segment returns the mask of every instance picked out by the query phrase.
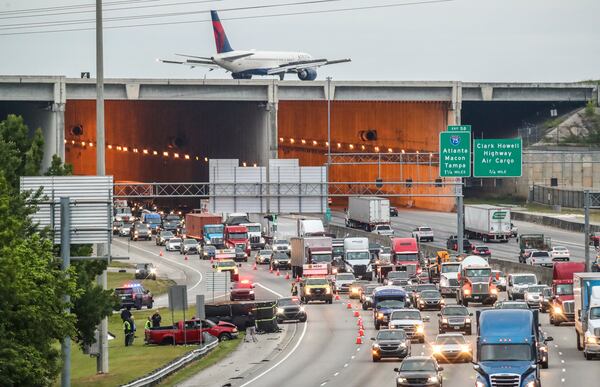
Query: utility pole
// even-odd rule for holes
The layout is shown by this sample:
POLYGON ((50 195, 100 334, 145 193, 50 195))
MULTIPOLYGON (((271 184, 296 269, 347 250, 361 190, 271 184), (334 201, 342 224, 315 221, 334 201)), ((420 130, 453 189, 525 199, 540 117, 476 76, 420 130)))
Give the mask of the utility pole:
MULTIPOLYGON (((97 93, 96 110, 96 174, 99 176, 105 176, 105 138, 104 115, 104 79, 103 56, 103 31, 102 8, 102 0, 96 0, 96 70, 97 74, 96 78, 97 82, 96 89, 97 93)), ((108 344, 108 320, 106 316, 100 323, 98 344, 99 348, 99 355, 97 358, 97 373, 109 373, 108 344)), ((107 287, 107 273, 105 269, 97 278, 97 284, 105 290, 107 287)), ((108 255, 108 246, 104 244, 97 244, 97 255, 101 257, 108 255)), ((110 263, 110 256, 106 262, 110 263)))
MULTIPOLYGON (((70 217, 70 198, 66 197, 60 197, 60 208, 61 240, 61 254, 62 262, 61 269, 66 272, 70 266, 70 234, 71 230, 70 217)), ((69 336, 65 336, 61 344, 63 363, 61 377, 61 387, 70 387, 71 383, 70 382, 71 374, 70 370, 71 366, 71 340, 69 336)), ((68 305, 70 302, 70 296, 66 294, 64 302, 68 305)), ((70 308, 66 307, 66 312, 70 313, 70 308)), ((51 208, 53 212, 55 207, 51 206, 51 208)))
POLYGON ((328 151, 327 156, 327 166, 326 170, 327 182, 327 207, 329 210, 329 200, 330 198, 329 193, 329 189, 331 161, 331 83, 332 77, 328 76, 326 79, 327 83, 327 146, 328 151))
POLYGON ((587 189, 584 192, 584 236, 585 256, 584 254, 585 260, 585 271, 587 272, 591 271, 590 258, 589 244, 590 238, 590 223, 589 225, 590 219, 590 193, 587 189))

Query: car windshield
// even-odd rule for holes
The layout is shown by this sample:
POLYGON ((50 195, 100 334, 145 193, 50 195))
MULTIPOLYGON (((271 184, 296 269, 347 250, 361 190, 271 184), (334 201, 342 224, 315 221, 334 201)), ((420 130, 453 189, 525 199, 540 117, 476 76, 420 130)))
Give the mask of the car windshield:
POLYGON ((476 246, 475 249, 480 250, 482 251, 490 249, 486 246, 476 246))
POLYGON ((406 335, 404 331, 400 330, 381 330, 377 335, 377 340, 406 340, 406 335))
POLYGON ((405 310, 401 311, 393 311, 390 317, 390 320, 421 320, 421 316, 419 311, 415 310, 405 310))
POLYGON ((145 223, 152 224, 160 224, 161 222, 161 221, 160 217, 148 217, 145 219, 145 223))
POLYGON ((426 290, 437 290, 436 285, 432 284, 422 284, 417 287, 417 291, 420 292, 422 292, 426 290))
POLYGON ((381 225, 376 227, 377 230, 391 230, 391 227, 387 225, 381 225))
POLYGON ((205 227, 205 233, 208 234, 222 234, 223 232, 223 226, 208 226, 210 227, 205 227))
POLYGON ((235 240, 238 239, 247 239, 247 233, 245 232, 242 232, 238 233, 229 233, 229 239, 235 240))
POLYGON ((407 371, 436 371, 436 367, 433 361, 429 359, 405 359, 401 364, 400 371, 404 372, 407 371))
POLYGON ((517 276, 513 277, 513 283, 519 285, 526 285, 524 284, 531 285, 535 285, 537 281, 536 282, 536 277, 531 275, 525 275, 523 276, 517 276))
POLYGON ((285 306, 298 305, 300 304, 298 299, 287 298, 283 298, 278 300, 278 305, 281 306, 285 306))
POLYGON ((457 273, 459 270, 459 266, 461 265, 455 264, 451 265, 442 265, 442 273, 457 273))
POLYGON ((279 252, 274 254, 273 259, 278 260, 286 260, 290 258, 286 253, 281 253, 279 252))
POLYGON ((480 361, 528 361, 532 359, 532 352, 531 347, 527 344, 483 344, 479 352, 480 361))
POLYGON ((250 226, 246 226, 248 230, 248 232, 258 233, 261 232, 261 226, 259 225, 254 225, 250 226))
POLYGON ((545 287, 546 286, 529 286, 527 290, 528 293, 541 293, 545 287))
POLYGON ((419 231, 424 232, 429 232, 433 230, 429 227, 421 227, 420 226, 419 231))
POLYGON ((175 235, 170 231, 164 231, 160 233, 161 237, 172 237, 175 235))
POLYGON ((553 250, 556 251, 561 251, 563 252, 569 250, 565 247, 561 246, 555 246, 553 250))
POLYGON ((274 244, 286 244, 288 243, 287 240, 279 239, 277 240, 275 240, 274 244))
POLYGON ((464 274, 468 277, 489 277, 491 274, 491 269, 487 268, 483 268, 479 269, 466 269, 464 274))
POLYGON ((443 316, 444 315, 451 316, 467 316, 469 312, 467 308, 461 307, 445 307, 442 311, 443 316))
POLYGON ((171 238, 169 241, 169 243, 181 243, 182 241, 182 239, 178 238, 171 238))
POLYGON ((558 284, 556 287, 556 294, 559 295, 572 295, 573 293, 573 284, 558 284))
POLYGON ((193 245, 197 244, 197 241, 194 239, 186 239, 182 242, 185 244, 189 245, 193 245))
POLYGON ((260 250, 259 254, 262 255, 264 255, 269 256, 273 254, 273 251, 271 250, 260 250))
POLYGON ((253 287, 252 283, 248 282, 247 282, 241 281, 243 282, 237 282, 234 284, 234 288, 246 289, 251 288, 253 287))
POLYGON ((352 274, 340 274, 336 275, 336 280, 339 281, 354 281, 355 279, 354 275, 352 274))
POLYGON ((148 226, 144 224, 139 224, 136 226, 136 230, 146 231, 148 230, 148 226))
POLYGON ((409 277, 409 273, 405 272, 389 272, 388 275, 388 279, 408 279, 409 277))
POLYGON ((497 310, 498 309, 529 309, 528 305, 524 302, 501 302, 496 305, 497 310))
POLYGON ((216 247, 208 245, 209 246, 205 246, 204 249, 207 252, 214 252, 216 251, 216 247))
POLYGON ((370 260, 370 253, 367 251, 361 251, 357 252, 350 252, 346 253, 346 259, 349 260, 370 260))
POLYGON ((391 308, 389 309, 398 308, 402 308, 405 306, 405 302, 400 300, 385 300, 377 303, 377 309, 384 308, 391 308))
POLYGON ((365 288, 364 294, 368 295, 372 295, 374 291, 378 286, 379 285, 372 286, 370 285, 365 288))
POLYGON ((449 336, 443 335, 439 335, 436 339, 436 344, 465 344, 465 338, 461 335, 447 335, 449 336))
POLYGON ((424 298, 441 298, 439 291, 435 290, 426 290, 421 292, 421 297, 424 298))
POLYGON ((228 267, 235 266, 235 262, 233 261, 218 261, 217 265, 219 266, 217 267, 228 267))
POLYGON ((408 261, 415 262, 419 260, 419 255, 417 254, 406 254, 398 253, 394 255, 395 260, 398 261, 408 261))
POLYGON ((545 287, 542 292, 542 295, 546 297, 551 297, 552 295, 552 289, 548 287, 545 287))
POLYGON ((137 269, 141 270, 146 269, 149 264, 136 264, 136 269, 137 269))
POLYGON ((323 278, 310 278, 306 280, 305 284, 308 285, 326 285, 328 284, 328 280, 323 278))
POLYGON ((334 246, 332 249, 334 254, 337 255, 343 255, 344 251, 344 250, 343 246, 334 246))
POLYGON ((531 253, 532 257, 548 257, 549 255, 549 253, 544 251, 536 251, 531 253))
POLYGON ((316 255, 312 255, 311 258, 313 263, 322 263, 331 262, 332 260, 332 255, 330 254, 314 254, 316 255))
POLYGON ((589 319, 594 320, 600 319, 600 307, 594 307, 590 309, 589 315, 589 319))

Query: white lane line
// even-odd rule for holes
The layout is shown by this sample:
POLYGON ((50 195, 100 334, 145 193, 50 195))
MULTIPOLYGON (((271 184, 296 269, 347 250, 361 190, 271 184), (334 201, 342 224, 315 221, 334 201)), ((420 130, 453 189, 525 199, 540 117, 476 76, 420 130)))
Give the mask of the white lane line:
POLYGON ((323 386, 327 384, 327 382, 324 382, 319 385, 322 386, 323 386))
POLYGON ((344 364, 343 368, 344 366, 344 368, 348 367, 348 363, 345 363, 347 364, 344 364))
POLYGON ((565 362, 566 361, 561 359, 561 363, 564 364, 565 362))
POLYGON ((352 354, 351 359, 354 359, 355 357, 355 355, 353 355, 352 354))
POLYGON ((558 353, 561 357, 562 356, 562 352, 559 351, 558 353))
POLYGON ((357 348, 357 351, 360 351, 360 348, 357 348))
POLYGON ((259 283, 255 283, 255 285, 257 285, 262 288, 272 293, 281 298, 285 297, 284 296, 277 292, 259 283))
POLYGON ((334 377, 339 375, 339 372, 336 372, 334 375, 334 377))
POLYGON ((562 378, 561 381, 563 384, 565 382, 565 378, 562 378))
POLYGON ((562 372, 565 373, 566 371, 565 367, 564 369, 563 367, 562 372))
POLYGON ((121 244, 121 245, 134 248, 144 252, 155 256, 191 270, 197 273, 201 277, 192 287, 188 289, 188 292, 194 289, 199 286, 203 279, 203 275, 200 271, 189 265, 184 264, 171 259, 166 256, 161 256, 149 250, 130 244, 129 245, 119 240, 113 241, 121 244))
MULTIPOLYGON (((260 378, 270 372, 281 364, 286 360, 294 353, 301 343, 305 335, 307 329, 308 323, 304 323, 303 331, 300 337, 293 348, 279 361, 274 365, 249 381, 241 385, 240 387, 244 387, 252 383, 260 378)), ((266 290, 272 291, 265 287, 266 290)), ((259 286, 264 287, 262 285, 259 286)))

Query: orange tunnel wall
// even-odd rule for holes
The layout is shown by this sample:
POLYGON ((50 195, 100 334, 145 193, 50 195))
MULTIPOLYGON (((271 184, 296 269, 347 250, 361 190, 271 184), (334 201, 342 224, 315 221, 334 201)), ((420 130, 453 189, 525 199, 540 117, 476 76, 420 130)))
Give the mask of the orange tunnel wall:
MULTIPOLYGON (((407 152, 438 152, 439 132, 445 129, 448 123, 448 104, 444 102, 402 102, 336 101, 331 103, 331 132, 332 152, 336 151, 336 143, 352 144, 359 150, 361 143, 371 147, 378 146, 385 153, 390 147, 394 153, 403 150, 407 152), (365 141, 360 138, 360 131, 377 130, 377 141, 365 141)), ((298 158, 301 165, 323 165, 326 161, 326 149, 323 144, 327 139, 327 108, 325 103, 313 101, 284 101, 279 103, 278 122, 278 135, 285 140, 279 143, 279 158, 298 158), (297 146, 302 139, 306 139, 309 145, 311 140, 317 140, 321 144, 313 149, 297 146), (295 144, 290 144, 288 138, 295 138, 295 144)), ((440 174, 437 166, 417 165, 381 165, 381 178, 385 181, 403 181, 410 177, 414 181, 434 181, 440 174)), ((378 165, 359 166, 339 165, 331 168, 331 181, 356 182, 374 182, 378 174, 378 165)), ((452 211, 455 203, 454 198, 424 197, 390 198, 395 205, 416 207, 444 211, 452 211)), ((452 189, 429 186, 406 188, 384 186, 385 190, 406 193, 448 194, 452 189)), ((336 201, 336 204, 345 205, 345 201, 336 201)), ((348 148, 343 152, 352 152, 348 148)))

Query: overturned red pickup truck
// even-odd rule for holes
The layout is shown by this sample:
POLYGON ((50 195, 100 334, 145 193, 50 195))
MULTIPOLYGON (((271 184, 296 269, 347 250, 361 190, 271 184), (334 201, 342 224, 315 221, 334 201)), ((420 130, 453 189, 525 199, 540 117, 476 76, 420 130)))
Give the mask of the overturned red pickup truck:
POLYGON ((168 326, 145 329, 145 344, 171 345, 176 344, 202 343, 203 339, 202 333, 206 332, 222 341, 234 339, 238 337, 238 331, 235 325, 227 322, 220 322, 217 324, 209 320, 192 319, 185 322, 185 333, 184 330, 183 320, 178 322, 172 326, 168 326))

